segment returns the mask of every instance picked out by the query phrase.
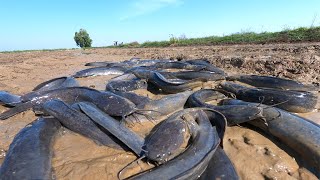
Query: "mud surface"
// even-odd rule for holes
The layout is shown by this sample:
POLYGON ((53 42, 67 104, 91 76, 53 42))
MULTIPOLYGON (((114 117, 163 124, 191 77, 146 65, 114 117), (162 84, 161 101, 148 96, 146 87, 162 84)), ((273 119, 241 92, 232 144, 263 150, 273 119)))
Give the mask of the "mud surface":
MULTIPOLYGON (((176 59, 207 58, 215 65, 222 68, 229 74, 256 74, 271 75, 289 78, 307 83, 320 83, 320 43, 310 44, 287 44, 265 45, 243 45, 200 47, 145 48, 141 49, 99 49, 40 52, 0 53, 0 90, 5 90, 15 94, 23 94, 31 91, 35 86, 44 81, 57 77, 70 75, 85 68, 84 63, 98 61, 120 61, 136 57, 147 59, 156 58, 176 59)), ((287 153, 287 149, 277 142, 251 128, 234 126, 227 129, 224 141, 224 149, 234 164, 240 176, 244 179, 316 179, 311 173, 299 166, 294 157, 287 153)), ((90 140, 78 134, 62 129, 58 134, 54 144, 54 152, 53 163, 56 179, 116 179, 117 173, 125 166, 136 158, 132 153, 99 146, 90 140)), ((36 119, 32 111, 27 111, 4 121, 0 121, 0 165, 11 142, 16 134, 26 125, 36 119)), ((81 85, 92 87, 103 90, 106 83, 112 76, 106 77, 93 77, 80 79, 81 85)), ((142 124, 136 124, 132 129, 144 137, 154 124, 146 122, 142 124)), ((320 116, 318 112, 304 114, 302 115, 320 124, 320 116)), ((146 164, 142 163, 131 169, 132 173, 148 168, 146 164)), ((0 106, 0 113, 7 108, 0 106)), ((214 84, 206 84, 207 89, 214 84)), ((149 93, 151 98, 159 98, 149 93)))

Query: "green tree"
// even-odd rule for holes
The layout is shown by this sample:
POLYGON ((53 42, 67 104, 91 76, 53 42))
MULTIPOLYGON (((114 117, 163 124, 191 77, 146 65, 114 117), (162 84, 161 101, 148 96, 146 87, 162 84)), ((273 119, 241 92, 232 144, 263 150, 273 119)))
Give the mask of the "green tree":
POLYGON ((79 46, 82 47, 80 48, 91 47, 92 41, 92 40, 89 36, 89 35, 85 29, 80 29, 79 32, 75 32, 75 34, 74 39, 78 47, 79 46))

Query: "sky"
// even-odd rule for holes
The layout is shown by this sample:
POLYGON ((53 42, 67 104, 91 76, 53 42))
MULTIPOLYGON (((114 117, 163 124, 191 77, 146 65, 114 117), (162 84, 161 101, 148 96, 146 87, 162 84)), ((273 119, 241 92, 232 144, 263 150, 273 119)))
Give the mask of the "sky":
POLYGON ((110 46, 115 41, 127 43, 135 41, 141 43, 147 41, 169 40, 171 34, 176 37, 185 36, 189 38, 211 36, 220 36, 240 32, 248 32, 279 31, 288 28, 320 26, 320 0, 314 0, 90 0, 0 0, 0 51, 39 49, 76 48, 76 44, 73 38, 75 32, 82 28, 88 32, 92 40, 92 46, 110 46))

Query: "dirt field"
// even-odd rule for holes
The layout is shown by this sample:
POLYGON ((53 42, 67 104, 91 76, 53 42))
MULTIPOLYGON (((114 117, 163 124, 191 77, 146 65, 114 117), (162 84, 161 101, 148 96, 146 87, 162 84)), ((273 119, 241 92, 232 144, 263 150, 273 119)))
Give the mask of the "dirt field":
MULTIPOLYGON (((43 52, 41 51, 14 53, 0 53, 0 89, 16 94, 24 94, 31 91, 35 86, 44 81, 57 77, 71 75, 77 71, 85 68, 84 63, 98 61, 120 61, 136 57, 147 59, 159 58, 186 59, 207 58, 215 65, 223 69, 230 74, 255 74, 270 75, 289 78, 311 84, 312 83, 319 85, 320 81, 320 43, 307 43, 305 44, 245 45, 186 47, 156 48, 130 49, 99 49, 52 51, 43 52)), ((240 176, 244 179, 316 179, 310 172, 299 166, 294 157, 290 156, 281 144, 260 132, 244 127, 228 127, 224 142, 225 150, 233 162, 240 176)), ((115 179, 118 171, 136 157, 131 153, 99 146, 78 134, 64 130, 59 132, 54 145, 53 165, 56 179, 115 179)), ((25 126, 36 118, 31 110, 0 122, 0 163, 2 162, 6 152, 16 133, 25 126)), ((98 89, 104 89, 106 81, 111 77, 81 78, 80 83, 85 86, 94 86, 98 89)), ((320 124, 320 116, 319 112, 315 112, 302 115, 320 124)), ((0 106, 0 113, 7 109, 0 106)), ((141 126, 134 129, 143 129, 141 126)))

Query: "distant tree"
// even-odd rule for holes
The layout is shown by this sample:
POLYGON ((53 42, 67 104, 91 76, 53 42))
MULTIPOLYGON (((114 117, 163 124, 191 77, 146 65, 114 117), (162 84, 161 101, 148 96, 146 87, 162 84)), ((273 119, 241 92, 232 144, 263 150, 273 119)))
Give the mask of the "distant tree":
POLYGON ((80 29, 79 32, 75 32, 75 34, 74 39, 78 47, 79 46, 82 47, 80 48, 91 47, 92 41, 92 40, 89 36, 89 35, 85 29, 80 29))

